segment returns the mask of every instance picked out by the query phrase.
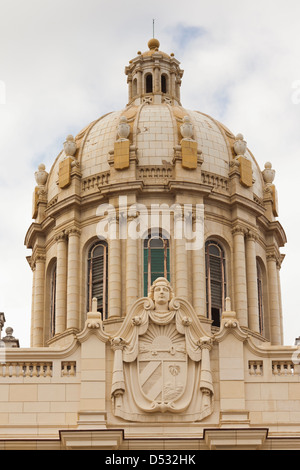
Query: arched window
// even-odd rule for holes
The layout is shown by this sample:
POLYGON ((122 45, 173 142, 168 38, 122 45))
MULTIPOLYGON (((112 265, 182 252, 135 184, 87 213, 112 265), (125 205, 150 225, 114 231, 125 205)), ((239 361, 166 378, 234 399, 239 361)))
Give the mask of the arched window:
POLYGON ((166 75, 164 73, 161 77, 161 92, 164 93, 168 93, 168 80, 166 75))
POLYGON ((161 230, 158 233, 154 235, 150 233, 144 241, 144 296, 147 296, 151 286, 155 279, 159 277, 164 277, 170 281, 170 267, 169 244, 169 240, 163 236, 161 230))
POLYGON ((137 94, 137 80, 136 77, 133 81, 132 86, 132 97, 135 97, 137 94))
POLYGON ((152 93, 153 89, 153 81, 152 74, 148 74, 147 76, 146 74, 146 93, 152 93))
POLYGON ((108 271, 107 267, 108 255, 108 250, 107 243, 103 241, 97 242, 90 248, 88 256, 88 311, 91 311, 92 307, 92 299, 97 297, 97 310, 100 311, 103 319, 107 318, 108 282, 108 271))
POLYGON ((52 268, 50 278, 50 337, 53 337, 55 334, 55 327, 56 307, 56 277, 57 269, 57 265, 56 261, 54 265, 52 268))
POLYGON ((219 327, 221 318, 222 311, 224 310, 224 304, 226 296, 226 286, 225 263, 224 249, 216 242, 211 240, 206 242, 205 248, 206 266, 206 283, 207 305, 207 316, 213 321, 212 325, 219 327))
POLYGON ((257 261, 257 277, 258 297, 258 305, 259 325, 259 332, 262 333, 264 328, 263 319, 264 314, 263 303, 263 280, 262 271, 258 259, 257 261))

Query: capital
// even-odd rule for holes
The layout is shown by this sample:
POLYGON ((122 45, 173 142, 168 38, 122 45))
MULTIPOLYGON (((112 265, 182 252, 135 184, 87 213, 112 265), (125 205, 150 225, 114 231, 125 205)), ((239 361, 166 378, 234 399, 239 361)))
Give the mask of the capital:
POLYGON ((208 337, 203 337, 199 339, 198 344, 198 345, 201 350, 206 349, 210 351, 211 351, 213 344, 212 339, 208 337))
POLYGON ((246 240, 255 241, 259 240, 258 239, 258 237, 257 233, 254 232, 250 230, 248 230, 248 232, 246 234, 246 240))
POLYGON ((234 236, 237 235, 242 235, 244 236, 247 232, 246 228, 239 224, 235 225, 232 229, 232 233, 234 236))
POLYGON ((122 350, 124 349, 127 344, 127 343, 123 338, 119 337, 115 337, 110 339, 111 346, 113 350, 113 351, 122 350))
POLYGON ((55 241, 59 242, 64 241, 66 241, 67 237, 65 231, 63 231, 59 233, 55 236, 55 241))
POLYGON ((78 238, 81 234, 81 230, 76 227, 72 227, 68 229, 67 228, 66 232, 65 232, 68 237, 73 236, 78 236, 78 238))

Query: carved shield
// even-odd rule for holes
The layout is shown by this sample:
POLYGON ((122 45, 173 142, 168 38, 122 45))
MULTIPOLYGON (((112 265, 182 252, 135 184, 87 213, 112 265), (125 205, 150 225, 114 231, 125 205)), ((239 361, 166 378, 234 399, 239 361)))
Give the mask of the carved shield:
POLYGON ((187 381, 187 357, 184 337, 178 333, 173 325, 161 326, 155 325, 151 325, 146 334, 140 337, 138 361, 138 377, 140 388, 143 394, 153 405, 165 406, 168 408, 181 397, 184 393, 187 381))

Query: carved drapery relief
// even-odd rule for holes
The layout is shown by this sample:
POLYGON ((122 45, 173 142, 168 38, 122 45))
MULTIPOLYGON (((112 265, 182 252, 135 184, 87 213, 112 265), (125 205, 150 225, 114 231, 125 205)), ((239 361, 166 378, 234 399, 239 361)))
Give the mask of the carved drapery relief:
POLYGON ((198 421, 210 415, 213 410, 213 400, 214 394, 210 366, 210 359, 211 339, 207 338, 193 309, 189 303, 182 299, 175 299, 169 283, 165 278, 159 278, 153 284, 149 297, 138 300, 133 306, 117 336, 111 339, 111 345, 114 352, 114 365, 112 381, 112 390, 113 410, 115 415, 130 421, 171 422, 177 421, 190 422, 198 421))

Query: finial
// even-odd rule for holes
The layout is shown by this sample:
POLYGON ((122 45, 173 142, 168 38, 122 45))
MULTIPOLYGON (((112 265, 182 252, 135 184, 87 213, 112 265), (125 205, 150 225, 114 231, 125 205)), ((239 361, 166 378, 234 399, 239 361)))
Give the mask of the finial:
POLYGON ((160 42, 157 39, 153 38, 148 41, 148 46, 150 50, 158 50, 160 46, 160 42))
POLYGON ((76 148, 76 143, 74 138, 72 135, 68 135, 66 138, 66 142, 64 144, 64 149, 66 156, 70 156, 72 157, 75 155, 77 147, 76 148))
POLYGON ((233 145, 235 152, 237 156, 244 156, 247 148, 247 143, 244 139, 244 137, 240 132, 238 135, 237 133, 236 139, 233 145))
POLYGON ((48 174, 45 170, 45 168, 46 168, 44 164, 40 164, 38 167, 38 171, 35 172, 35 178, 38 185, 39 186, 43 186, 46 184, 48 176, 48 174))
POLYGON ((97 313, 97 307, 98 309, 97 304, 97 299, 95 296, 92 300, 92 312, 97 313))
POLYGON ((272 168, 272 164, 271 162, 267 162, 265 165, 265 169, 262 172, 263 178, 265 183, 268 184, 272 184, 275 178, 275 174, 276 174, 275 170, 272 168))
POLYGON ((127 140, 130 133, 130 125, 128 124, 126 116, 121 116, 119 121, 118 130, 118 135, 121 140, 127 140))
POLYGON ((184 116, 183 120, 183 124, 181 125, 180 130, 181 134, 184 139, 191 139, 193 134, 193 126, 191 120, 189 116, 184 116))
POLYGON ((231 299, 228 297, 226 297, 225 302, 225 311, 227 312, 231 312, 231 299))

